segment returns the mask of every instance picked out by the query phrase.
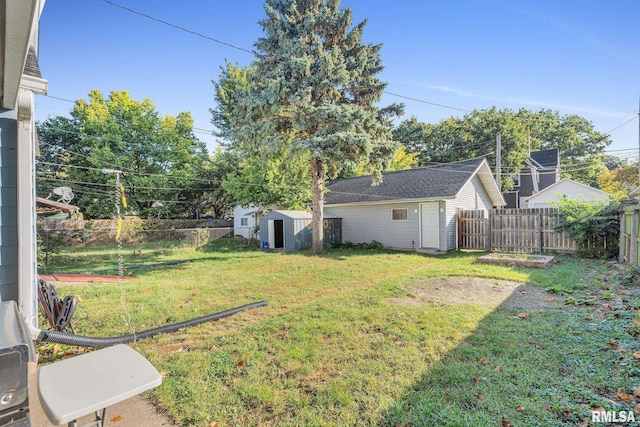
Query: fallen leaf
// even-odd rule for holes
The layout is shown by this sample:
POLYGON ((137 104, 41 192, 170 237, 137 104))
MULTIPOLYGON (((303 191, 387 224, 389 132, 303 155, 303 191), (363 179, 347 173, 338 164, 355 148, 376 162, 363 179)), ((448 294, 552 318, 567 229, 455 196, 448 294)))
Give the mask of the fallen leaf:
POLYGON ((618 349, 619 347, 617 343, 612 340, 609 340, 608 343, 609 346, 614 349, 618 349))
POLYGON ((498 372, 502 372, 503 368, 502 366, 496 366, 495 371, 498 372))
POLYGON ((195 297, 197 294, 196 292, 192 292, 191 296, 195 297))
POLYGON ((243 360, 241 360, 237 362, 237 366, 240 367, 246 366, 245 365, 245 361, 243 360))
POLYGON ((616 394, 618 398, 626 403, 631 403, 635 400, 635 396, 628 394, 621 389, 619 389, 616 394))
POLYGON ((478 400, 483 400, 484 398, 485 397, 481 394, 479 394, 477 395, 476 396, 478 400))
POLYGON ((619 349, 618 351, 623 354, 627 354, 627 351, 624 349, 619 349))
POLYGON ((548 411, 549 410, 551 409, 550 405, 546 404, 544 405, 544 409, 548 411))
POLYGON ((122 419, 123 418, 119 415, 116 416, 112 418, 111 419, 112 422, 120 422, 122 419))
POLYGON ((525 410, 525 407, 521 405, 520 405, 516 407, 515 410, 521 412, 525 410))
POLYGON ((502 421, 502 427, 512 427, 512 424, 508 421, 504 419, 502 421))
POLYGON ((640 351, 636 351, 632 356, 634 359, 639 360, 640 360, 640 351))
POLYGON ((570 415, 572 411, 567 407, 565 407, 564 406, 563 411, 566 415, 570 415))
POLYGON ((638 327, 640 327, 640 320, 636 319, 632 319, 633 324, 638 327))
POLYGON ((472 378, 474 382, 478 383, 480 382, 480 378, 476 376, 475 376, 472 378))
POLYGON ((161 371, 160 374, 162 378, 166 378, 168 375, 168 373, 164 371, 161 371))
POLYGON ((211 422, 209 427, 219 427, 220 424, 218 423, 220 422, 214 421, 212 422, 211 422))
POLYGON ((636 396, 640 396, 640 387, 637 387, 633 388, 633 391, 636 396))
POLYGON ((486 363, 487 359, 486 357, 482 357, 480 360, 481 363, 484 364, 486 363))
POLYGON ((530 315, 529 314, 525 312, 526 313, 520 313, 518 314, 518 318, 526 320, 528 320, 530 319, 530 315))
POLYGON ((508 347, 511 348, 515 348, 515 344, 513 343, 508 343, 508 347))
POLYGON ((640 414, 640 403, 636 405, 635 404, 634 411, 636 414, 640 414))
POLYGON ((619 290, 617 291, 618 295, 625 296, 630 295, 630 292, 626 290, 619 290))

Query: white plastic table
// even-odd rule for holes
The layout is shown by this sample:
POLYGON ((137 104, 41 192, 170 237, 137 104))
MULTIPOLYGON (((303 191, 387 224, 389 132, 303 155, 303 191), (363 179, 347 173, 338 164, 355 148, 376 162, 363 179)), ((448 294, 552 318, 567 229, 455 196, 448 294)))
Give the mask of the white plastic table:
POLYGON ((38 393, 43 410, 52 423, 59 425, 66 423, 71 427, 77 426, 76 419, 92 413, 96 413, 96 420, 85 426, 103 426, 107 407, 160 385, 162 380, 161 376, 152 364, 136 351, 125 345, 116 345, 41 367, 38 372, 38 393))

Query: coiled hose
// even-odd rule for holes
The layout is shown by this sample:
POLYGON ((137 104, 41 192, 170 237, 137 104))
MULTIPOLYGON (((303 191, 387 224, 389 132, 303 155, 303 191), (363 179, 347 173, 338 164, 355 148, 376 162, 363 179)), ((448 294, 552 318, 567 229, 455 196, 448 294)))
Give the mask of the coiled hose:
POLYGON ((116 337, 90 337, 55 331, 37 330, 37 335, 32 333, 37 342, 50 342, 62 344, 89 347, 108 347, 113 345, 130 343, 140 339, 148 338, 158 334, 174 332, 182 328, 193 326, 207 322, 214 321, 231 316, 245 310, 247 310, 268 305, 266 301, 259 301, 208 315, 192 319, 139 332, 116 337))

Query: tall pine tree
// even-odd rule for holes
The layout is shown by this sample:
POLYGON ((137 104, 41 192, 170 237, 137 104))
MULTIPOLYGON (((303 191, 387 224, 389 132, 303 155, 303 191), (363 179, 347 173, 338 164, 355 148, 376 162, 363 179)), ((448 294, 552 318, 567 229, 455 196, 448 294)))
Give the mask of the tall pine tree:
POLYGON ((386 85, 377 76, 383 69, 379 53, 381 45, 362 44, 362 35, 366 21, 352 27, 352 13, 350 9, 340 9, 340 0, 267 0, 265 6, 268 18, 260 22, 266 34, 256 42, 256 59, 252 65, 254 69, 248 89, 238 91, 236 103, 229 103, 234 112, 225 116, 229 118, 227 135, 232 139, 235 147, 249 154, 267 158, 285 152, 292 158, 305 157, 309 163, 313 201, 313 253, 323 252, 323 218, 324 184, 327 177, 333 177, 344 168, 354 169, 362 166, 379 183, 382 171, 387 166, 397 147, 392 140, 392 118, 402 112, 402 106, 394 104, 382 109, 376 107, 386 85))

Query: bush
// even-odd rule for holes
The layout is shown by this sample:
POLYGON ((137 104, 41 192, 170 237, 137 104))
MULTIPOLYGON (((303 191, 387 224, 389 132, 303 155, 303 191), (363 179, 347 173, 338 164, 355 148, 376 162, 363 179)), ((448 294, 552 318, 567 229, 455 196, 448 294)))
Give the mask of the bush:
POLYGON ((383 244, 377 241, 373 240, 368 243, 359 243, 355 244, 349 241, 347 241, 336 247, 343 249, 354 249, 375 250, 379 250, 384 248, 383 244))
POLYGON ((577 201, 564 198, 557 206, 560 213, 560 224, 557 229, 566 231, 576 243, 578 247, 578 254, 585 257, 605 259, 615 257, 618 251, 620 223, 618 204, 611 204, 577 201))

